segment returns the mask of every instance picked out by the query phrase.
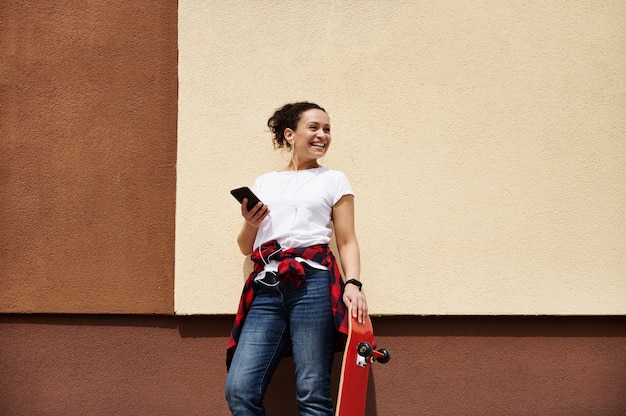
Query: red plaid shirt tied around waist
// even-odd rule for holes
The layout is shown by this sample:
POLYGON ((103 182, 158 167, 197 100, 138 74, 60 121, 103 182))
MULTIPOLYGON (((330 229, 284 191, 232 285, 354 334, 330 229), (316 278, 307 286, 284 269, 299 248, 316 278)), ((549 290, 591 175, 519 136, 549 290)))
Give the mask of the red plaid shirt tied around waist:
POLYGON ((295 259, 298 257, 314 261, 328 268, 331 303, 337 334, 337 351, 343 350, 348 331, 348 318, 347 309, 342 299, 343 289, 344 284, 342 280, 337 262, 328 245, 324 244, 301 248, 291 248, 282 250, 279 244, 274 240, 262 245, 258 250, 254 250, 251 256, 254 263, 254 271, 250 274, 245 282, 227 349, 226 369, 229 369, 245 319, 254 298, 254 280, 257 274, 264 270, 265 263, 269 261, 268 257, 278 262, 278 270, 277 275, 280 281, 292 281, 297 288, 305 278, 305 271, 301 263, 295 259))

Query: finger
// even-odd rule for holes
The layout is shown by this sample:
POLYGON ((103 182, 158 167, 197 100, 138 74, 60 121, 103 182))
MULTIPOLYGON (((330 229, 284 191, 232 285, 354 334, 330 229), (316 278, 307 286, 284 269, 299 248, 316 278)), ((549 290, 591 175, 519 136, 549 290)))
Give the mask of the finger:
POLYGON ((250 210, 247 209, 247 207, 246 202, 242 203, 242 214, 247 221, 251 222, 255 222, 261 213, 261 209, 263 206, 263 204, 259 202, 257 205, 250 210))
POLYGON ((256 207, 255 206, 256 210, 254 213, 254 218, 260 222, 260 221, 264 219, 267 214, 268 210, 267 206, 260 203, 258 203, 262 205, 256 207))
POLYGON ((264 203, 258 202, 253 209, 255 215, 260 216, 268 209, 267 205, 262 204, 264 203))
POLYGON ((364 323, 367 317, 368 312, 367 303, 364 297, 362 295, 359 300, 360 304, 359 310, 361 323, 364 323))
POLYGON ((361 324, 365 322, 365 318, 364 307, 362 303, 362 301, 360 298, 359 303, 359 309, 358 307, 359 313, 359 318, 358 316, 359 321, 361 324))

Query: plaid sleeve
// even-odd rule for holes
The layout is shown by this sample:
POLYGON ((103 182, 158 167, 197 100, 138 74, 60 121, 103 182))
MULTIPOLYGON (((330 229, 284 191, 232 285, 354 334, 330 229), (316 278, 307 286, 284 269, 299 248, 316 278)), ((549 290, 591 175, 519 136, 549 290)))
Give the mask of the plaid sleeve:
POLYGON ((254 293, 253 286, 255 273, 251 273, 244 286, 232 330, 227 348, 227 356, 226 360, 227 370, 229 369, 243 325, 246 316, 254 297, 254 293))

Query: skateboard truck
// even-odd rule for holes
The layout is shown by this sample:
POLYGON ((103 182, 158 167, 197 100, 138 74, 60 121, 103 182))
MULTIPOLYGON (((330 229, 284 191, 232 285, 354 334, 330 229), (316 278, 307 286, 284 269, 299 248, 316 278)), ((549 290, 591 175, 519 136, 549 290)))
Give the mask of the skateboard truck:
POLYGON ((357 347, 357 357, 356 364, 361 367, 367 367, 368 361, 372 362, 376 361, 384 364, 390 361, 390 356, 389 352, 385 349, 375 350, 370 343, 366 342, 360 342, 357 347))

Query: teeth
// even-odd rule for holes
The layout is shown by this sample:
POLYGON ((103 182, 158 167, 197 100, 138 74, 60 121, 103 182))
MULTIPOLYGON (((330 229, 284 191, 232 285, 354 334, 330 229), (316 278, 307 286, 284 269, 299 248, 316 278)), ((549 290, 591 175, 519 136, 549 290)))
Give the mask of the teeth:
POLYGON ((321 143, 311 143, 311 147, 312 146, 323 148, 325 147, 325 144, 321 143))

